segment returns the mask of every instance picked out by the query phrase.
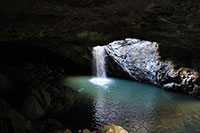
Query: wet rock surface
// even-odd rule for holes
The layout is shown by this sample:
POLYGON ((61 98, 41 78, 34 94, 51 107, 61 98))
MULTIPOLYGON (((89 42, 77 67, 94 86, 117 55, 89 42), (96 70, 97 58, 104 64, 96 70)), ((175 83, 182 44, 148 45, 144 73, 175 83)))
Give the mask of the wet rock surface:
POLYGON ((134 80, 153 84, 162 87, 166 89, 189 93, 189 94, 197 96, 198 93, 199 95, 198 89, 199 84, 198 80, 199 78, 199 74, 197 70, 190 68, 181 67, 181 66, 177 67, 176 62, 175 62, 168 60, 162 60, 162 59, 159 52, 159 44, 155 42, 145 41, 134 39, 129 38, 124 40, 119 41, 115 41, 109 44, 105 47, 105 49, 108 55, 124 72, 134 79, 134 80))

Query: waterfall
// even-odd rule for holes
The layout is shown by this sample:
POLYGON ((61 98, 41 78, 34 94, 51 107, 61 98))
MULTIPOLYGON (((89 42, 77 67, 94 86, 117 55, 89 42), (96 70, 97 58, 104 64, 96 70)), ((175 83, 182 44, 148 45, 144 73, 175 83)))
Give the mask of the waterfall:
POLYGON ((95 46, 97 47, 93 47, 93 52, 92 50, 93 58, 93 72, 95 75, 95 76, 99 77, 106 78, 106 74, 105 63, 105 51, 104 46, 95 46))

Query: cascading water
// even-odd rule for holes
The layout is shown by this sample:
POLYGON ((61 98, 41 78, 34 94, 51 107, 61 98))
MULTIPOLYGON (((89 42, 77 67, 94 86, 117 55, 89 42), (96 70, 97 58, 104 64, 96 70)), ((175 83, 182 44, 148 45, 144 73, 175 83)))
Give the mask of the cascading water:
POLYGON ((106 76, 105 61, 105 51, 104 46, 95 46, 97 47, 93 47, 93 52, 92 50, 93 58, 93 72, 95 75, 95 76, 103 78, 104 78, 108 77, 106 76))

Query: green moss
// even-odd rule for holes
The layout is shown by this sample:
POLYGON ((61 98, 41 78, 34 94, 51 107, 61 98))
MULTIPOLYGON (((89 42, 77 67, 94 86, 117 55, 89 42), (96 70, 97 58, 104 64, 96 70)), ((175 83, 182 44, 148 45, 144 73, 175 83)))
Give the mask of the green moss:
POLYGON ((78 33, 77 36, 79 39, 84 39, 88 36, 88 32, 86 31, 80 33, 78 33))
POLYGON ((93 41, 104 40, 104 34, 102 33, 94 32, 90 32, 89 35, 89 40, 93 41))
POLYGON ((84 31, 82 32, 77 34, 77 37, 80 39, 88 39, 90 41, 95 41, 106 40, 107 37, 103 34, 105 33, 101 33, 94 31, 95 32, 84 31))

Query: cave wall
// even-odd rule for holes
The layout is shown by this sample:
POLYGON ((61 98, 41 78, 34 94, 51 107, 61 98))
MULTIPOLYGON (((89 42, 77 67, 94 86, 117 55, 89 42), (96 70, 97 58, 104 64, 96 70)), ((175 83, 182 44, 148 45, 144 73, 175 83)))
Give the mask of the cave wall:
MULTIPOLYGON (((168 1, 154 0, 149 1, 143 0, 84 0, 86 1, 78 0, 65 0, 61 1, 55 0, 45 0, 41 1, 37 0, 21 0, 17 1, 11 0, 2 0, 0 6, 0 41, 4 41, 29 40, 36 41, 35 44, 41 45, 37 41, 43 41, 42 46, 43 45, 61 54, 68 45, 68 50, 72 47, 86 47, 90 47, 98 44, 103 45, 115 40, 123 39, 127 37, 131 37, 158 42, 164 45, 180 47, 189 50, 200 49, 199 39, 200 31, 200 2, 197 0, 184 0, 180 1, 176 0, 166 0, 168 1)), ((69 56, 69 52, 65 52, 65 56, 69 56)), ((85 53, 80 52, 81 56, 85 53)))
POLYGON ((165 60, 169 59, 175 61, 179 66, 190 67, 196 70, 200 71, 200 45, 199 41, 200 29, 200 0, 149 0, 151 1, 143 0, 61 0, 0 0, 0 57, 1 61, 0 66, 0 132, 34 132, 38 131, 43 132, 47 132, 67 128, 58 117, 57 115, 61 115, 69 109, 75 101, 76 92, 72 92, 70 88, 64 88, 55 84, 56 80, 60 78, 60 75, 67 74, 91 74, 91 65, 92 60, 91 51, 93 46, 107 44, 115 40, 120 40, 129 37, 158 42, 160 45, 159 49, 161 57, 165 60))

